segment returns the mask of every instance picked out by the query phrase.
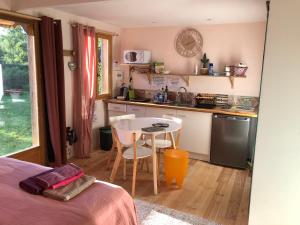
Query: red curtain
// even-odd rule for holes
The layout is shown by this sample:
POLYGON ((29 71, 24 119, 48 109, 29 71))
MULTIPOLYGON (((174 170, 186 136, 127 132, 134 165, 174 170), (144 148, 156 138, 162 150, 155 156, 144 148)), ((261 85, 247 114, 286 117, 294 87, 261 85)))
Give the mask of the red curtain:
POLYGON ((39 25, 40 27, 41 50, 42 56, 42 61, 43 69, 42 67, 45 93, 46 112, 47 154, 49 163, 53 166, 58 166, 67 162, 66 153, 66 127, 65 104, 65 92, 64 71, 63 50, 62 35, 61 20, 54 20, 51 18, 43 16, 39 25))
POLYGON ((95 34, 95 28, 91 27, 87 27, 77 23, 72 29, 73 35, 73 49, 75 52, 75 63, 77 64, 77 68, 74 72, 73 97, 73 125, 78 137, 78 141, 74 145, 74 152, 76 157, 81 158, 89 157, 92 147, 92 123, 96 92, 95 88, 96 74, 96 57, 95 34))

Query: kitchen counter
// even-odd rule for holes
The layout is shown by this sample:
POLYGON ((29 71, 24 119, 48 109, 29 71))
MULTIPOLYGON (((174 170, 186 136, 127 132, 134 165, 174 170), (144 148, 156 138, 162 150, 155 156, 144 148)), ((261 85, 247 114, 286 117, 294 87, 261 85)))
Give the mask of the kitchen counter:
POLYGON ((109 100, 104 100, 104 102, 109 103, 121 104, 132 105, 142 106, 149 107, 163 108, 180 110, 191 111, 205 112, 212 113, 226 114, 227 115, 242 116, 256 118, 257 116, 257 112, 243 110, 237 109, 231 108, 233 109, 224 109, 220 107, 216 106, 216 107, 211 109, 203 108, 198 108, 190 106, 181 106, 164 104, 160 104, 149 102, 141 102, 125 101, 114 99, 107 99, 109 100))

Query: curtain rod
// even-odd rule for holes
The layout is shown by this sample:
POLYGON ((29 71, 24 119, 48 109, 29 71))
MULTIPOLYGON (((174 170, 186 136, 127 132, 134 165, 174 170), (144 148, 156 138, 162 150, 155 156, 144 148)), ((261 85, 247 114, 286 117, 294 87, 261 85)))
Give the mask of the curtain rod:
MULTIPOLYGON (((110 32, 97 29, 96 28, 96 32, 99 32, 100 33, 109 35, 114 36, 119 36, 119 33, 114 32, 110 32)), ((71 25, 72 27, 76 27, 77 25, 77 23, 72 23, 71 25)), ((89 27, 87 25, 83 25, 84 29, 85 28, 89 27)))
POLYGON ((11 16, 20 17, 18 18, 28 19, 40 21, 41 19, 38 17, 33 16, 20 13, 13 11, 2 9, 0 9, 0 13, 3 14, 11 16))
MULTIPOLYGON (((29 19, 39 21, 41 21, 41 18, 17 12, 3 9, 0 9, 0 13, 11 16, 13 16, 25 19, 29 19)), ((119 36, 119 34, 115 32, 110 32, 96 29, 96 32, 98 32, 109 35, 114 36, 119 36)), ((74 27, 76 26, 76 23, 72 23, 74 24, 70 24, 74 27)), ((54 23, 56 23, 55 20, 54 23)), ((86 27, 88 26, 83 26, 86 27)))

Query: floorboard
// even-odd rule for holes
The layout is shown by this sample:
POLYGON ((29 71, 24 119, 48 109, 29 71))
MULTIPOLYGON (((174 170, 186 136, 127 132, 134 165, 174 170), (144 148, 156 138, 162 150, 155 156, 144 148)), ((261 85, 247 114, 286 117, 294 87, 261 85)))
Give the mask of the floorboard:
MULTIPOLYGON (((156 197, 153 193, 152 173, 147 173, 146 168, 143 170, 139 169, 137 173, 136 198, 161 205, 198 216, 200 216, 224 225, 248 225, 248 214, 251 179, 249 170, 240 170, 213 165, 208 163, 196 160, 190 160, 189 165, 189 170, 182 189, 167 188, 163 180, 163 173, 161 173, 161 183, 158 189, 160 193, 156 197)), ((111 170, 106 170, 106 163, 110 152, 97 150, 91 153, 91 158, 85 159, 71 159, 70 161, 75 163, 83 168, 86 174, 92 175, 96 177, 100 180, 108 181, 111 170)), ((122 174, 123 168, 122 162, 118 171, 115 184, 120 185, 130 193, 131 189, 132 165, 129 161, 127 164, 127 179, 123 180, 122 174)))

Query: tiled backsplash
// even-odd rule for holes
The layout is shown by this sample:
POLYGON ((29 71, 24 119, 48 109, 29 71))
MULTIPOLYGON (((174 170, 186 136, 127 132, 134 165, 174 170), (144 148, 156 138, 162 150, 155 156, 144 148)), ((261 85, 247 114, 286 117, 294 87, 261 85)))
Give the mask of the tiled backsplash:
MULTIPOLYGON (((256 108, 258 106, 259 102, 259 98, 250 96, 244 96, 230 95, 214 94, 200 93, 203 96, 216 97, 216 104, 219 105, 225 105, 227 104, 233 106, 243 106, 256 108)), ((149 99, 153 99, 153 97, 157 92, 158 91, 151 90, 147 90, 135 89, 135 93, 137 97, 147 98, 149 99)), ((194 103, 195 101, 195 96, 199 93, 185 92, 187 93, 181 92, 186 101, 190 103, 194 103)), ((177 93, 175 92, 170 91, 168 95, 168 99, 175 102, 177 93)))

